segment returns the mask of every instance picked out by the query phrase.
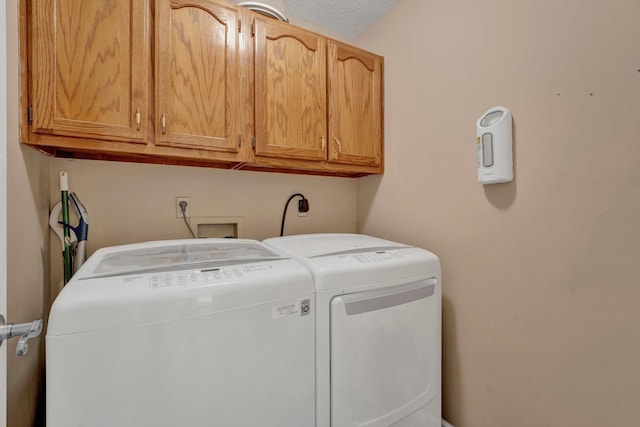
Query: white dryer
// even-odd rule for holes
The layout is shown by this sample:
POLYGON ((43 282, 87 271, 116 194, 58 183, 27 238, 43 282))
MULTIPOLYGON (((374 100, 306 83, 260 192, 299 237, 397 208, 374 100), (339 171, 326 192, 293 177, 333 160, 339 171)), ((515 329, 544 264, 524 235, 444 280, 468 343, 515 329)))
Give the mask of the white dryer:
POLYGON ((351 234, 315 234, 266 239, 264 243, 303 262, 312 271, 316 293, 316 401, 317 427, 387 427, 441 427, 441 272, 438 258, 426 250, 368 236, 351 234))
POLYGON ((208 239, 142 243, 98 250, 74 276, 56 299, 50 314, 46 340, 46 390, 48 426, 229 426, 313 427, 315 423, 313 284, 309 271, 298 262, 282 256, 258 242, 246 240, 208 239))

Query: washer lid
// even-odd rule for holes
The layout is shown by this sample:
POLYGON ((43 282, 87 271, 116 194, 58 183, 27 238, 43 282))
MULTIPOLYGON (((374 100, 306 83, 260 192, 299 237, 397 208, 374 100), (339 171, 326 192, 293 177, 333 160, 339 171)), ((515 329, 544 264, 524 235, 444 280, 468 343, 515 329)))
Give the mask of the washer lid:
POLYGON ((205 241, 196 241, 156 242, 156 246, 134 245, 130 248, 126 246, 116 251, 105 253, 94 268, 82 275, 83 279, 90 278, 115 276, 134 273, 145 273, 192 268, 207 268, 244 263, 265 261, 282 259, 282 257, 255 241, 234 241, 213 239, 205 241))
POLYGON ((47 336, 57 336, 143 325, 229 312, 249 307, 262 306, 266 317, 257 321, 273 320, 282 315, 302 315, 302 301, 309 299, 313 291, 312 276, 308 269, 295 260, 280 255, 255 240, 202 239, 192 240, 149 242, 101 249, 95 252, 65 286, 57 297, 50 311, 47 336))

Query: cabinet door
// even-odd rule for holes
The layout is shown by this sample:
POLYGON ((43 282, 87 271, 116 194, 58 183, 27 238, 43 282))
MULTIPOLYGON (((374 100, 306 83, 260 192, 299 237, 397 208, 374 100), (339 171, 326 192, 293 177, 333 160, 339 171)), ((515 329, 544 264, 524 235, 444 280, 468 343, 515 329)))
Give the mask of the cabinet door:
POLYGON ((31 97, 33 112, 33 132, 103 139, 115 139, 144 142, 148 130, 144 118, 148 116, 149 39, 148 34, 148 0, 38 0, 32 2, 32 86, 31 97))
POLYGON ((271 19, 256 16, 254 20, 255 56, 254 62, 255 84, 255 111, 256 155, 285 158, 318 160, 326 158, 326 40, 317 35, 271 19))
POLYGON ((160 0, 159 5, 159 15, 157 25, 157 59, 158 81, 156 94, 158 103, 157 116, 157 144, 162 145, 197 148, 234 153, 238 151, 241 119, 239 88, 239 57, 238 12, 232 6, 204 0, 193 1, 171 0, 160 0))
POLYGON ((329 143, 328 158, 331 162, 367 165, 382 165, 382 107, 383 103, 382 86, 382 73, 383 61, 381 57, 350 46, 331 41, 329 45, 329 143))

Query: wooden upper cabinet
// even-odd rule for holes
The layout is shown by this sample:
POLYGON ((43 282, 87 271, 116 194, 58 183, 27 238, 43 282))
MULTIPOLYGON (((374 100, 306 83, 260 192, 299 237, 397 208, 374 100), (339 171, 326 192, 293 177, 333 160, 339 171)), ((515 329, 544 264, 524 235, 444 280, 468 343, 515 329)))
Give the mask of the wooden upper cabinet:
POLYGON ((382 164, 382 116, 383 96, 382 76, 383 58, 354 47, 331 41, 329 41, 329 139, 328 160, 332 162, 376 166, 382 164))
POLYGON ((32 2, 33 24, 31 28, 31 103, 33 110, 33 132, 39 133, 72 136, 89 136, 93 138, 144 142, 148 134, 147 119, 149 112, 148 84, 149 68, 148 0, 130 0, 92 1, 80 0, 38 0, 32 2))
POLYGON ((317 160, 326 158, 326 39, 314 34, 272 19, 253 15, 254 40, 255 116, 256 155, 283 158, 317 160))
POLYGON ((54 155, 204 165, 220 167, 351 176, 383 172, 383 58, 370 53, 221 0, 20 0, 21 66, 21 141, 54 155))
POLYGON ((225 4, 202 0, 195 1, 160 0, 158 8, 156 57, 158 81, 156 95, 156 126, 157 144, 178 147, 189 147, 234 153, 238 152, 240 146, 242 115, 239 88, 240 84, 239 43, 239 14, 236 9, 225 4))

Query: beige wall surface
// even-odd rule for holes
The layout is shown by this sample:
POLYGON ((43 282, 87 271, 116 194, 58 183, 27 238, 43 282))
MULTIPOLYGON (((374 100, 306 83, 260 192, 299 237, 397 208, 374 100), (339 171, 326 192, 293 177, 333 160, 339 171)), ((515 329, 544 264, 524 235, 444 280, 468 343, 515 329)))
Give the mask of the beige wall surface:
POLYGON ((430 249, 440 256, 443 268, 443 368, 444 416, 457 427, 639 426, 638 397, 640 349, 640 59, 640 3, 636 1, 529 0, 445 1, 402 0, 359 40, 360 44, 385 56, 386 175, 363 178, 358 183, 358 231, 404 241, 430 249), (485 110, 500 104, 513 111, 515 163, 515 182, 483 187, 476 178, 475 122, 485 110))
MULTIPOLYGON (((18 66, 9 67, 7 71, 8 110, 7 185, 7 321, 14 323, 45 319, 48 313, 49 289, 49 245, 48 240, 49 176, 50 160, 36 151, 19 145, 19 135, 18 66)), ((28 354, 19 358, 15 353, 17 338, 7 341, 8 362, 7 371, 7 427, 21 427, 35 425, 44 425, 43 415, 44 381, 44 330, 40 337, 30 340, 28 354)), ((18 64, 17 1, 9 1, 1 7, 7 7, 7 64, 18 64)))
MULTIPOLYGON (((89 255, 100 247, 155 240, 189 238, 189 233, 182 219, 176 217, 175 196, 190 198, 190 214, 194 221, 207 222, 208 217, 214 222, 220 217, 240 217, 242 237, 261 240, 279 235, 283 210, 288 197, 295 193, 302 193, 309 199, 310 209, 306 217, 297 217, 297 197, 290 202, 286 219, 285 234, 325 232, 356 232, 356 179, 244 171, 234 171, 204 168, 82 160, 52 159, 50 198, 51 207, 60 200, 59 173, 62 169, 69 174, 69 190, 76 192, 89 214, 89 228, 88 249, 89 255)), ((62 259, 60 241, 52 234, 51 242, 52 282, 55 293, 62 276, 62 259)), ((72 223, 77 223, 72 213, 72 223)))

